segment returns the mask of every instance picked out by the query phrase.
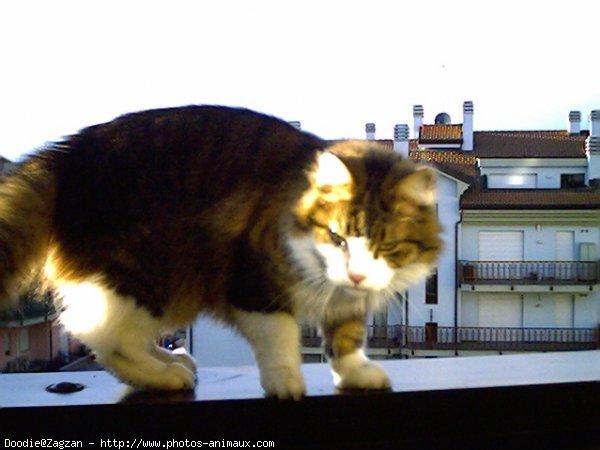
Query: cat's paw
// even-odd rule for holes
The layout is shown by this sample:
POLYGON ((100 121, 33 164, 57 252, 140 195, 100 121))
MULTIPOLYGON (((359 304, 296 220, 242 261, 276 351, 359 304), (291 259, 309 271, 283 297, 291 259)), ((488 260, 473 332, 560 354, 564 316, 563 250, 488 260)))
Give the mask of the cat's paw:
POLYGON ((280 399, 289 399, 300 400, 304 395, 306 390, 303 378, 299 369, 290 367, 280 367, 261 371, 261 384, 266 393, 271 396, 274 396, 280 399))
POLYGON ((172 351, 166 349, 155 345, 152 349, 152 354, 157 358, 166 364, 179 363, 181 364, 195 374, 197 371, 197 366, 195 361, 193 357, 187 353, 184 348, 179 348, 172 351))
POLYGON ((195 372, 193 372, 181 363, 172 363, 167 365, 164 372, 154 387, 164 390, 179 390, 192 389, 194 386, 196 381, 195 372))
POLYGON ((348 370, 340 380, 337 386, 342 389, 380 390, 386 390, 391 388, 391 382, 388 376, 380 366, 370 361, 366 361, 361 365, 348 370))
POLYGON ((181 364, 195 374, 197 370, 197 365, 193 357, 186 353, 172 353, 171 355, 174 361, 181 364))

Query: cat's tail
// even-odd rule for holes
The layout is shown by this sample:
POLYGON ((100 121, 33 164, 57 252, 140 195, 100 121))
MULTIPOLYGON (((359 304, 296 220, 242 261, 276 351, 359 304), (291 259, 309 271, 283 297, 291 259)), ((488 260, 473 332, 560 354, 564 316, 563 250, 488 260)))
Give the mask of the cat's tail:
POLYGON ((0 307, 6 306, 7 300, 14 300, 22 290, 26 288, 34 276, 40 272, 46 260, 49 248, 51 228, 53 219, 56 190, 55 177, 50 159, 40 155, 31 157, 22 163, 15 172, 0 181, 0 307))

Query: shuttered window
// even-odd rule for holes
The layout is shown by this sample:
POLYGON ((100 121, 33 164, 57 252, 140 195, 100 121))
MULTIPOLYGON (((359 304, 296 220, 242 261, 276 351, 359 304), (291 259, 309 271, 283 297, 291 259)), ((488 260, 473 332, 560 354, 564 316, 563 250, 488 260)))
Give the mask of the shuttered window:
POLYGON ((537 174, 488 174, 487 177, 488 189, 495 189, 499 188, 510 189, 516 189, 527 188, 532 189, 537 187, 537 174))
POLYGON ((513 294, 485 293, 479 294, 479 327, 522 327, 522 308, 520 295, 513 294))
POLYGON ((523 231, 480 231, 478 237, 478 259, 481 261, 524 261, 523 249, 524 235, 523 231))

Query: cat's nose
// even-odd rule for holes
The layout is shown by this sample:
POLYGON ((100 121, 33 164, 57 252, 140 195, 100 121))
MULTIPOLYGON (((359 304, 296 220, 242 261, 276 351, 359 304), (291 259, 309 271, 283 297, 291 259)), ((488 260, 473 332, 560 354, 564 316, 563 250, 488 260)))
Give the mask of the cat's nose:
POLYGON ((358 285, 367 278, 366 277, 366 276, 362 274, 352 273, 354 272, 348 272, 348 276, 352 282, 356 285, 358 285))

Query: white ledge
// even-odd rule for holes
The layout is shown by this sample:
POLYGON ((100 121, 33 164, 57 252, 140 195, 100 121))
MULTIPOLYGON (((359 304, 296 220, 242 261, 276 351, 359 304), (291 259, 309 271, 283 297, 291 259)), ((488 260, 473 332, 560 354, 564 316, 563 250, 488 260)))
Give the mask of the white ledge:
MULTIPOLYGON (((543 353, 493 356, 428 359, 390 360, 380 362, 392 379, 392 390, 398 393, 537 385, 576 383, 600 381, 600 350, 587 351, 543 353)), ((0 407, 19 407, 109 404, 125 402, 133 398, 151 401, 187 401, 258 399, 265 396, 259 384, 258 369, 253 366, 233 367, 203 368, 198 370, 198 381, 194 391, 178 393, 151 393, 135 392, 105 371, 10 374, 0 374, 0 407), (82 383, 85 387, 82 391, 69 394, 57 394, 45 392, 48 385, 65 382, 82 383)), ((327 364, 303 364, 302 371, 306 380, 308 397, 328 396, 336 394, 329 368, 327 364)))

